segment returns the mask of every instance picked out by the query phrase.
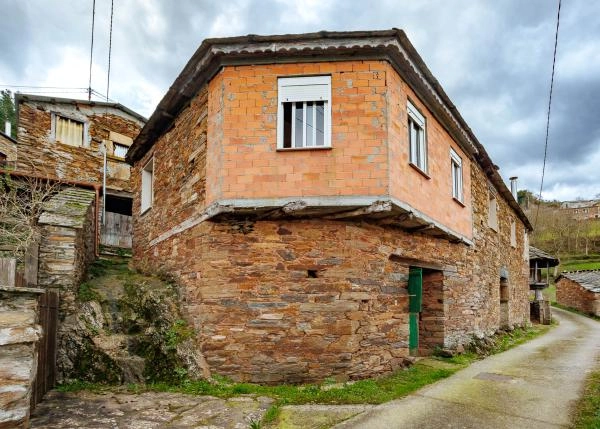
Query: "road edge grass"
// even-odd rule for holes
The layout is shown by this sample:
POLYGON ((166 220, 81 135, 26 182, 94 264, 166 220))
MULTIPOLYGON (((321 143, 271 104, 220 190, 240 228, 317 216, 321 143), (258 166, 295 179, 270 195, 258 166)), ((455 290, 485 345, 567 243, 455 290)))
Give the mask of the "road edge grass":
POLYGON ((600 321, 600 317, 587 313, 581 311, 574 308, 563 305, 556 302, 552 302, 551 304, 552 306, 562 310, 566 311, 582 316, 598 321, 600 321))
POLYGON ((586 380, 586 382, 582 397, 576 405, 573 420, 573 429, 600 429, 600 361, 596 368, 586 380))
POLYGON ((449 357, 434 356, 419 360, 411 366, 379 377, 337 384, 333 379, 328 379, 319 384, 297 385, 286 384, 270 386, 248 383, 235 383, 223 377, 216 376, 211 380, 185 380, 177 384, 159 383, 145 384, 131 384, 124 386, 114 386, 76 381, 58 386, 57 390, 64 392, 73 392, 83 390, 99 393, 110 391, 125 391, 129 393, 139 393, 151 391, 180 393, 198 395, 208 395, 226 399, 241 395, 252 395, 272 397, 275 401, 265 413, 260 423, 264 425, 273 425, 278 419, 282 406, 289 405, 320 404, 329 405, 378 404, 401 398, 423 387, 450 376, 474 362, 490 355, 500 353, 531 340, 547 332, 552 326, 532 325, 525 328, 517 328, 511 331, 507 331, 488 340, 475 339, 465 353, 449 357))
MULTIPOLYGON (((587 377, 582 395, 575 406, 572 418, 573 429, 600 429, 600 360, 596 364, 596 369, 587 377)), ((585 313, 573 308, 569 307, 553 302, 551 306, 595 320, 600 322, 600 317, 585 313)))

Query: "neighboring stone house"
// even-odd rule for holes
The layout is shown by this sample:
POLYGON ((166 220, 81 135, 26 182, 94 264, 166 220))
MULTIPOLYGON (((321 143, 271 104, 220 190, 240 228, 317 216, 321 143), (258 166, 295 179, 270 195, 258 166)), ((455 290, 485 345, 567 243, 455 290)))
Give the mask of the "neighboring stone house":
POLYGON ((559 304, 576 309, 582 312, 600 317, 600 270, 590 270, 588 271, 564 272, 556 279, 556 299, 559 304))
POLYGON ((500 176, 497 168, 404 34, 395 30, 372 32, 331 32, 278 36, 251 36, 205 40, 170 88, 127 154, 134 188, 134 263, 139 269, 175 275, 182 286, 184 309, 197 331, 203 352, 213 372, 241 380, 268 382, 321 380, 327 377, 359 379, 397 369, 410 354, 428 354, 439 348, 454 348, 506 326, 529 323, 527 234, 532 227, 500 176))
POLYGON ((570 201, 562 202, 560 206, 561 211, 569 216, 570 218, 578 220, 599 219, 600 217, 600 200, 590 200, 570 201))
POLYGON ((95 185, 101 187, 106 179, 106 219, 103 223, 102 240, 103 244, 131 247, 131 217, 132 187, 130 183, 130 167, 124 160, 125 154, 147 119, 121 105, 114 103, 58 98, 23 94, 17 93, 15 97, 18 129, 17 140, 17 171, 60 180, 73 185, 95 185), (104 156, 106 148, 106 178, 104 156))
POLYGON ((0 168, 13 167, 16 160, 16 155, 17 151, 16 146, 17 142, 11 137, 3 132, 0 131, 0 168))

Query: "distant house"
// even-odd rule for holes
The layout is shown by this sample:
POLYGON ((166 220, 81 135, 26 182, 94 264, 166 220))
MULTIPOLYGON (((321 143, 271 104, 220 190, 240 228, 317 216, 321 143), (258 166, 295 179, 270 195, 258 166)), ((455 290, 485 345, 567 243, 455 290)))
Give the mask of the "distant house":
POLYGON ((250 36, 205 40, 176 79, 128 152, 134 189, 134 264, 141 270, 169 273, 179 278, 186 314, 197 330, 204 354, 213 372, 255 382, 310 381, 330 377, 361 378, 396 369, 408 355, 430 354, 437 348, 455 348, 476 336, 490 335, 500 328, 529 322, 528 236, 531 226, 485 150, 402 31, 329 32, 276 36, 250 36))
POLYGON ((586 271, 564 272, 557 278, 556 285, 556 299, 559 304, 576 309, 582 312, 600 317, 600 270, 590 270, 586 271))
POLYGON ((579 220, 596 219, 600 219, 600 200, 596 199, 597 200, 592 200, 570 201, 562 202, 560 206, 561 211, 566 214, 573 219, 579 220))
POLYGON ((119 104, 103 102, 49 97, 16 93, 15 99, 18 129, 16 171, 56 179, 72 185, 91 185, 101 188, 106 181, 105 216, 102 233, 102 244, 131 248, 131 221, 132 187, 130 183, 130 168, 124 159, 129 147, 146 121, 142 116, 119 104))

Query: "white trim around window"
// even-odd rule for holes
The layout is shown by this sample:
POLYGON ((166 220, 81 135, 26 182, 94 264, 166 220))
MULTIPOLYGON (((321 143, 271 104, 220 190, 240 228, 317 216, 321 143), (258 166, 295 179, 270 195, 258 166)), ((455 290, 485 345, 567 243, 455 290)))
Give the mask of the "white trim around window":
POLYGON ((458 201, 462 203, 464 202, 463 185, 463 169, 462 158, 451 147, 450 152, 451 169, 452 187, 452 197, 458 201))
POLYGON ((427 151, 426 124, 425 118, 413 104, 408 99, 407 104, 408 128, 408 135, 410 154, 410 163, 426 174, 428 170, 427 151))
POLYGON ((310 149, 327 148, 331 147, 331 76, 306 76, 304 77, 279 77, 278 82, 277 150, 310 149))
POLYGON ((149 210, 153 206, 154 192, 154 188, 153 184, 154 178, 154 158, 152 157, 145 165, 142 169, 141 174, 141 188, 140 205, 142 214, 149 210))

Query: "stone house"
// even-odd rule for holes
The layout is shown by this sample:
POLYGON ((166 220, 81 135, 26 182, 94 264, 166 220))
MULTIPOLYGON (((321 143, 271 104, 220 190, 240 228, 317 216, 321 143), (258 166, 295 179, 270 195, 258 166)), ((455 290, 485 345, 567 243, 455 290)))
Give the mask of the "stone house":
POLYGON ((134 241, 134 264, 141 270, 172 274, 179 280, 185 314, 197 330, 202 350, 212 371, 240 380, 273 383, 374 376, 399 367, 409 355, 428 354, 439 348, 455 348, 505 327, 529 323, 528 234, 532 227, 484 149, 402 31, 330 32, 277 36, 250 36, 205 40, 176 79, 125 157, 132 166, 134 241))
POLYGON ((595 200, 589 200, 567 201, 561 203, 560 208, 561 212, 573 219, 579 220, 600 219, 600 200, 595 200))
POLYGON ((588 271, 564 272, 556 279, 556 299, 559 304, 578 310, 582 312, 600 317, 600 270, 586 270, 588 271))
POLYGON ((103 244, 131 248, 131 222, 132 188, 130 181, 130 167, 124 160, 125 154, 147 119, 120 104, 104 102, 58 98, 17 93, 15 99, 18 131, 17 136, 17 172, 32 174, 59 180, 77 186, 102 188, 106 180, 105 211, 105 220, 102 224, 101 240, 103 244), (106 163, 104 156, 106 150, 106 163))

